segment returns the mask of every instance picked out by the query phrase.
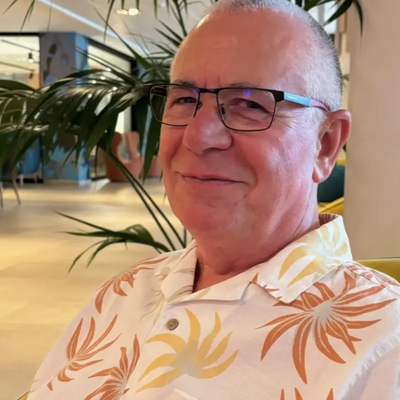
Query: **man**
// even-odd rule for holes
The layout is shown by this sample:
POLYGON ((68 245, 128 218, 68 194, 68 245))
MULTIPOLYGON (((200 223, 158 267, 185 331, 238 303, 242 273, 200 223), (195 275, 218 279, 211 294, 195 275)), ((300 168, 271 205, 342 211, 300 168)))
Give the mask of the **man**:
POLYGON ((163 123, 160 154, 163 166, 165 186, 172 209, 196 240, 188 248, 147 261, 104 285, 67 329, 38 372, 28 400, 129 400, 229 400, 233 399, 300 400, 400 400, 400 292, 398 283, 353 262, 341 217, 317 215, 316 186, 328 177, 349 134, 350 114, 341 109, 341 76, 336 54, 328 36, 309 15, 286 0, 224 0, 195 27, 181 47, 173 64, 170 85, 154 85, 149 88, 149 97, 155 114, 163 123))

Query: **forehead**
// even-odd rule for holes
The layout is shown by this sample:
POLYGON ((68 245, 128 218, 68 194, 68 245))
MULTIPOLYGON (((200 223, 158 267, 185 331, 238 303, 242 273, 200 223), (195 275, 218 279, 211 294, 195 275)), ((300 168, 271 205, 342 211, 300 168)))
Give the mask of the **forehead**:
POLYGON ((291 21, 289 16, 264 11, 256 12, 221 12, 210 16, 192 31, 181 47, 176 57, 172 71, 172 81, 179 80, 193 81, 200 87, 219 87, 239 83, 248 83, 257 86, 281 90, 295 90, 297 86, 301 86, 301 75, 302 52, 304 37, 297 21, 291 21))

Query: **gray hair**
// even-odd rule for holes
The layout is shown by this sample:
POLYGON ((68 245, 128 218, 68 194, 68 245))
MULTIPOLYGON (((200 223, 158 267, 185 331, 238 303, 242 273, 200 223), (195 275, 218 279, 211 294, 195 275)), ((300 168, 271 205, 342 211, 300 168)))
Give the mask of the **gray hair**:
POLYGON ((220 0, 213 7, 211 14, 222 11, 255 11, 266 10, 274 13, 287 15, 291 19, 298 20, 308 29, 311 34, 311 43, 304 49, 305 61, 302 67, 307 77, 304 90, 306 96, 323 103, 332 111, 340 109, 342 101, 342 73, 338 56, 333 42, 330 37, 323 28, 310 14, 288 0, 220 0))

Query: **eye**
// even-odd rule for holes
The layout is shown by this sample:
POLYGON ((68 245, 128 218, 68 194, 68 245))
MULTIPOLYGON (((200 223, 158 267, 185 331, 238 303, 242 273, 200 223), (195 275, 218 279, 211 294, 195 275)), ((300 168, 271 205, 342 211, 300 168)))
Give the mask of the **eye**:
POLYGON ((191 104, 196 103, 196 99, 192 97, 180 97, 173 100, 173 104, 191 104))
POLYGON ((244 104, 247 108, 254 108, 254 109, 266 111, 264 110, 266 109, 259 104, 253 101, 249 100, 242 100, 244 104))
POLYGON ((263 106, 259 103, 248 99, 240 98, 236 98, 231 100, 229 104, 229 108, 233 111, 242 112, 252 112, 265 113, 269 114, 270 112, 263 106))
POLYGON ((241 106, 245 107, 249 109, 255 109, 259 110, 266 111, 264 107, 263 107, 259 104, 253 101, 244 99, 240 99, 239 104, 241 106))

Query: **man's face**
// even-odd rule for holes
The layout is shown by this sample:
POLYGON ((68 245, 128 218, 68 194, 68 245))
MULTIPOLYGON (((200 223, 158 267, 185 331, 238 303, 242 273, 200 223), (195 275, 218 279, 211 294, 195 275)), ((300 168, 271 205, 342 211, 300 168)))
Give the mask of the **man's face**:
MULTIPOLYGON (((308 109, 284 102, 278 103, 274 121, 268 130, 257 132, 235 132, 224 126, 218 113, 215 94, 201 94, 202 106, 187 127, 162 126, 160 156, 163 169, 165 186, 172 209, 183 224, 194 235, 208 232, 216 234, 234 230, 239 234, 245 235, 278 225, 284 215, 296 221, 296 214, 301 215, 309 203, 315 201, 314 165, 318 147, 318 123, 313 122, 308 109)), ((266 15, 225 13, 212 16, 195 29, 179 51, 172 71, 171 82, 188 81, 201 88, 216 88, 239 84, 285 91, 302 95, 303 84, 301 71, 296 72, 296 67, 302 62, 298 51, 303 42, 299 37, 302 31, 275 14, 266 15)))

